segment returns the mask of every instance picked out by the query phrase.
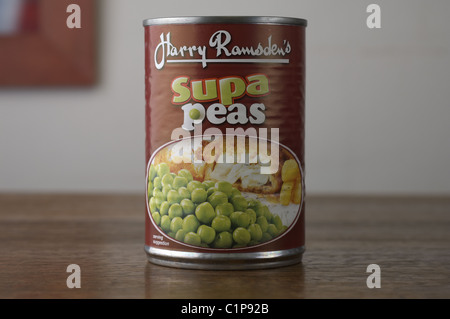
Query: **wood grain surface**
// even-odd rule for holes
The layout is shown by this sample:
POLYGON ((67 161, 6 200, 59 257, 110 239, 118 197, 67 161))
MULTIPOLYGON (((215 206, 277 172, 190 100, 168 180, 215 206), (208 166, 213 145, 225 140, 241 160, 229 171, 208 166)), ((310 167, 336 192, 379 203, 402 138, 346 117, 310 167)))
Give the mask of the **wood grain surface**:
POLYGON ((450 197, 377 197, 311 196, 307 198, 306 221, 307 247, 303 262, 297 265, 265 270, 221 271, 185 270, 159 266, 148 263, 144 251, 144 201, 141 195, 25 194, 2 194, 0 200, 0 298, 212 298, 216 299, 241 298, 425 298, 450 298, 450 197), (66 269, 69 264, 78 264, 81 268, 81 288, 68 289, 66 285, 67 274, 66 269), (366 284, 368 264, 374 264, 381 266, 381 288, 369 289, 366 284))

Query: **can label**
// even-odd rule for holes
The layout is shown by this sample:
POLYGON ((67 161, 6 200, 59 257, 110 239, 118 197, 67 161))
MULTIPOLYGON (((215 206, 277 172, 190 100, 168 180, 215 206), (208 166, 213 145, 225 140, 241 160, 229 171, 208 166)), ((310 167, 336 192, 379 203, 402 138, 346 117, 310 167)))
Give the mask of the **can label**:
POLYGON ((146 246, 172 251, 223 254, 230 253, 271 252, 304 246, 304 34, 304 27, 293 25, 227 24, 174 25, 155 25, 145 28, 146 72, 146 191, 147 197, 146 246))

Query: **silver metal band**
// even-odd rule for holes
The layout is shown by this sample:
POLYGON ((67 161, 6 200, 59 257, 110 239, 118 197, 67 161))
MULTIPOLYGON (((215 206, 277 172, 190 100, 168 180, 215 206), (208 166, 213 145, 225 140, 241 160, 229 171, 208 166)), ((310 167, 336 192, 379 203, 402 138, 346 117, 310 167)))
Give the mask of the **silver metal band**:
POLYGON ((284 250, 263 252, 239 253, 202 253, 178 251, 156 248, 145 245, 145 250, 150 262, 161 265, 180 268, 214 270, 262 269, 271 268, 295 264, 301 262, 303 253, 305 250, 304 246, 296 248, 284 250))
POLYGON ((265 17, 255 16, 194 16, 190 17, 177 17, 155 18, 146 19, 142 22, 144 26, 160 25, 183 24, 264 24, 287 25, 292 25, 307 26, 307 20, 298 18, 287 17, 263 16, 265 17))

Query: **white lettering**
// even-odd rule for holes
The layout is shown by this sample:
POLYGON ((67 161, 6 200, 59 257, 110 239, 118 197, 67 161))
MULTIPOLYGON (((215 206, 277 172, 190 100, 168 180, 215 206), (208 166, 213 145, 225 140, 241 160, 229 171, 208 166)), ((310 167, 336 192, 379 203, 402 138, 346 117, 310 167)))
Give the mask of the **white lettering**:
POLYGON ((212 35, 210 39, 209 44, 211 48, 216 48, 216 56, 218 57, 222 54, 222 50, 226 56, 230 56, 231 55, 226 46, 230 43, 231 39, 231 35, 229 32, 222 30, 216 32, 212 35))
POLYGON ((215 306, 200 306, 192 305, 189 302, 187 306, 182 306, 181 311, 182 314, 208 314, 208 316, 213 316, 215 310, 215 306))
POLYGON ((67 13, 71 13, 68 17, 66 21, 66 23, 67 27, 71 29, 76 28, 81 28, 81 9, 79 5, 75 4, 70 4, 69 6, 68 4, 66 11, 67 13))
POLYGON ((218 103, 213 103, 215 104, 210 105, 207 110, 207 117, 209 121, 213 124, 221 124, 225 122, 227 117, 223 117, 219 118, 216 116, 221 115, 226 115, 227 111, 226 107, 222 104, 218 103))
MULTIPOLYGON (((291 52, 291 46, 288 40, 283 40, 282 45, 273 43, 272 35, 268 36, 266 44, 258 43, 256 47, 250 46, 237 46, 229 47, 232 41, 232 36, 227 30, 218 30, 210 38, 208 43, 210 48, 215 49, 217 57, 226 56, 224 57, 239 56, 285 56, 291 52)), ((201 63, 203 68, 207 67, 208 62, 221 63, 221 59, 207 59, 207 46, 203 45, 197 45, 185 46, 187 45, 176 46, 172 43, 170 31, 167 34, 161 33, 160 37, 160 41, 155 48, 154 55, 154 61, 156 69, 162 69, 167 62, 174 63, 201 63), (179 57, 187 59, 169 59, 172 57, 179 57)), ((289 63, 289 59, 260 59, 257 61, 253 59, 251 62, 266 63, 289 63)), ((239 63, 246 63, 246 59, 234 59, 239 63)))
POLYGON ((238 163, 250 164, 259 162, 261 164, 260 171, 261 174, 273 174, 277 172, 279 168, 279 128, 270 128, 270 139, 268 136, 268 128, 259 128, 259 133, 256 128, 251 127, 244 130, 242 127, 234 128, 226 128, 225 135, 219 128, 211 127, 202 132, 202 123, 195 125, 193 135, 181 128, 177 128, 173 130, 171 138, 173 141, 181 139, 173 145, 171 152, 172 161, 177 164, 184 163, 201 163, 205 162, 210 164, 214 162, 231 164, 238 163), (202 141, 213 141, 205 146, 202 141))
POLYGON ((265 111, 265 105, 261 103, 255 103, 250 106, 250 112, 251 116, 249 118, 250 123, 253 124, 260 124, 264 123, 265 119, 265 115, 263 111, 265 111))
POLYGON ((163 32, 160 36, 160 43, 156 46, 154 54, 154 60, 156 69, 162 69, 167 61, 167 57, 179 57, 177 56, 185 57, 185 53, 189 53, 189 57, 195 57, 196 53, 200 56, 203 67, 206 67, 206 53, 207 49, 206 46, 192 46, 188 47, 186 46, 182 46, 178 48, 174 46, 171 42, 171 36, 169 31, 165 38, 163 32))
POLYGON ((247 111, 246 106, 240 103, 236 103, 234 104, 233 104, 228 107, 228 111, 230 112, 227 117, 227 122, 232 125, 237 124, 245 124, 249 121, 248 120, 246 113, 247 111), (234 112, 231 112, 235 110, 236 109, 238 109, 234 112))
POLYGON ((260 103, 255 103, 250 106, 248 112, 246 105, 239 103, 235 103, 227 107, 220 103, 215 103, 209 106, 205 112, 205 107, 199 103, 193 104, 189 103, 182 106, 181 108, 184 112, 182 129, 189 131, 193 131, 196 125, 201 123, 206 119, 211 123, 217 125, 222 124, 226 122, 233 125, 238 124, 246 124, 250 121, 251 124, 263 124, 265 120, 265 114, 264 112, 266 108, 264 104, 260 103), (190 115, 193 109, 199 110, 199 119, 192 119, 190 115), (247 112, 251 113, 248 116, 247 112))
POLYGON ((369 4, 367 8, 366 13, 371 13, 368 17, 366 21, 367 26, 369 29, 380 28, 381 28, 381 9, 379 5, 377 4, 369 4))
POLYGON ((66 283, 67 287, 71 289, 74 288, 81 288, 81 269, 79 265, 75 264, 71 264, 67 266, 66 272, 70 273, 72 274, 67 277, 66 283))
POLYGON ((367 273, 372 272, 372 274, 368 276, 368 277, 366 281, 367 287, 370 289, 377 288, 381 288, 381 269, 379 265, 375 264, 369 264, 366 270, 367 273))

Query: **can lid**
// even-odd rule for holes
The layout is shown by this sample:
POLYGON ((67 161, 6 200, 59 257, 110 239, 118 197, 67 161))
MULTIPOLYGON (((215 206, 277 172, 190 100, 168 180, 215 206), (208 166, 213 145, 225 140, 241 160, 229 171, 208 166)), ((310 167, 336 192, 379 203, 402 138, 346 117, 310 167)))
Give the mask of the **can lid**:
POLYGON ((263 24, 286 25, 292 25, 307 26, 307 20, 298 18, 289 17, 267 16, 193 16, 189 17, 173 17, 155 18, 145 19, 143 22, 143 26, 161 25, 182 24, 263 24))

